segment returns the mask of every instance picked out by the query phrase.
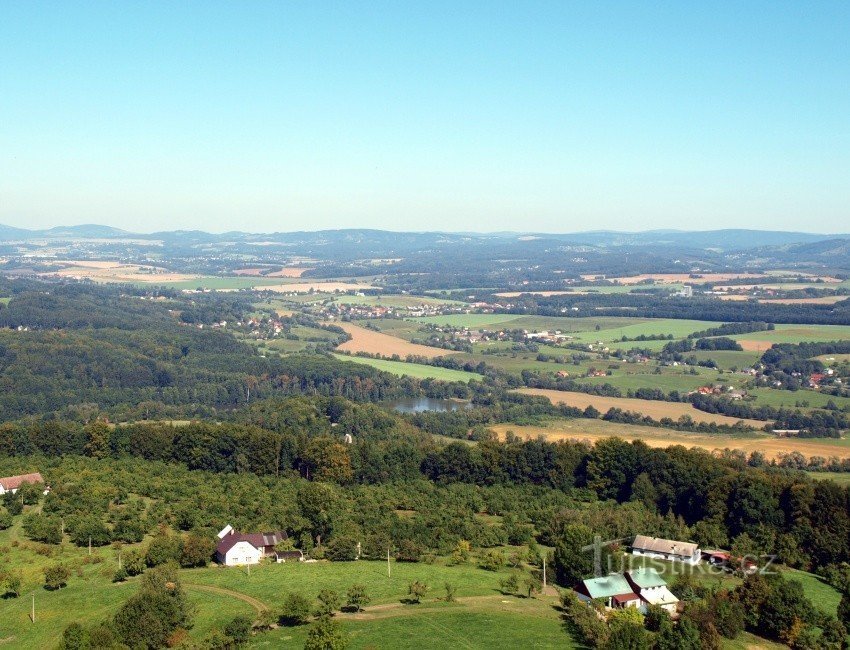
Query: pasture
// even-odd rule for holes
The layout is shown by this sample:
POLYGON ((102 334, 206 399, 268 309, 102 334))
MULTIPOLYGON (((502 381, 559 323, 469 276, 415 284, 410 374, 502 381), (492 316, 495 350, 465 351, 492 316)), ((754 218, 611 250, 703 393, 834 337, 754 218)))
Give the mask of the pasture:
POLYGON ((654 419, 659 420, 666 417, 675 420, 686 415, 696 422, 700 422, 733 425, 740 421, 754 428, 761 428, 766 423, 755 420, 742 420, 722 415, 705 413, 695 408, 689 403, 606 397, 575 392, 543 389, 523 388, 516 391, 525 394, 545 397, 555 404, 563 404, 583 409, 591 405, 603 414, 612 408, 617 408, 627 411, 636 412, 654 419))
POLYGON ((399 308, 415 308, 424 305, 428 306, 443 305, 462 306, 468 304, 459 301, 444 299, 440 299, 429 296, 399 295, 397 294, 383 294, 381 295, 370 295, 360 296, 346 295, 337 297, 336 301, 343 304, 351 304, 373 306, 371 305, 399 308))
POLYGON ((338 354, 334 357, 340 360, 372 366, 379 370, 400 376, 408 376, 423 379, 436 379, 449 382, 456 381, 467 382, 474 379, 481 380, 484 376, 474 373, 422 364, 380 359, 338 354))

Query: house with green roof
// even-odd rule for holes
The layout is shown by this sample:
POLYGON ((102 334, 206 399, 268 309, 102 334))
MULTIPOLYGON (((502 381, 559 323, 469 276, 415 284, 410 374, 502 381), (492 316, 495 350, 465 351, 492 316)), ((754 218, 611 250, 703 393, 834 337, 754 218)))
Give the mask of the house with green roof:
POLYGON ((601 600, 607 608, 638 607, 642 604, 640 599, 624 576, 618 573, 614 573, 606 576, 583 580, 574 588, 580 600, 586 602, 601 600))
POLYGON ((667 587, 667 582, 655 568, 649 567, 643 567, 626 572, 625 577, 630 587, 645 603, 657 605, 671 613, 676 612, 679 600, 667 587))

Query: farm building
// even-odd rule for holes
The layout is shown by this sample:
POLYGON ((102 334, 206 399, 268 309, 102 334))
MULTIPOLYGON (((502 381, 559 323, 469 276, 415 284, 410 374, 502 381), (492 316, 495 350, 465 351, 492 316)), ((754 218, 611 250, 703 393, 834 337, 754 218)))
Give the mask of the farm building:
POLYGON ((607 576, 583 580, 574 588, 580 601, 588 602, 602 598, 607 608, 640 607, 640 600, 628 582, 622 574, 614 573, 607 576))
POLYGON ((218 535, 219 541, 216 547, 216 558, 218 562, 227 566, 235 566, 258 563, 263 559, 269 557, 281 562, 304 559, 302 552, 297 550, 276 552, 275 548, 279 543, 288 539, 286 532, 281 531, 262 533, 238 533, 229 524, 218 535))
POLYGON ((635 593, 639 595, 641 600, 648 604, 657 605, 671 613, 675 613, 679 600, 668 588, 666 582, 655 568, 641 568, 625 573, 626 579, 635 593))
POLYGON ((666 560, 681 561, 693 565, 699 564, 701 560, 701 552, 697 544, 651 537, 637 534, 632 544, 632 554, 666 560))
MULTIPOLYGON (((36 472, 27 474, 0 478, 0 496, 9 493, 15 494, 21 486, 26 483, 35 484, 43 484, 45 483, 40 473, 36 472)), ((46 487, 44 492, 45 494, 49 491, 49 487, 46 487)))
POLYGON ((675 613, 679 601, 677 597, 669 591, 666 582, 654 568, 641 568, 623 574, 615 573, 602 577, 583 580, 574 589, 580 601, 588 603, 594 600, 601 600, 608 609, 636 608, 644 612, 649 604, 658 605, 671 613, 675 613))

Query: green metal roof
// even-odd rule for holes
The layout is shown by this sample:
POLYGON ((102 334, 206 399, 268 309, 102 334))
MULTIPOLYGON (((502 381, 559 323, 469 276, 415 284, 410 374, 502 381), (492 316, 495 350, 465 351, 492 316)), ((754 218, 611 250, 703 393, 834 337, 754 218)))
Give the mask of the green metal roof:
POLYGON ((607 576, 584 580, 583 583, 590 597, 594 599, 599 598, 608 598, 617 595, 632 593, 633 590, 626 579, 622 574, 612 574, 607 576))
POLYGON ((656 569, 651 567, 645 567, 630 571, 629 576, 634 583, 638 585, 642 589, 662 586, 666 586, 667 582, 663 579, 656 569))

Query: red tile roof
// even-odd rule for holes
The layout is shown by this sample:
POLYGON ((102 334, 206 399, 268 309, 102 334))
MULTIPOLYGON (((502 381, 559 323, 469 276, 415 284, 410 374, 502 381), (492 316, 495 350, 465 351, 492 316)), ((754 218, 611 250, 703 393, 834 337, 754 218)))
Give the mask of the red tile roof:
POLYGON ((27 474, 8 477, 0 478, 0 485, 7 491, 18 489, 23 483, 33 483, 31 484, 45 483, 40 473, 36 472, 27 474))

